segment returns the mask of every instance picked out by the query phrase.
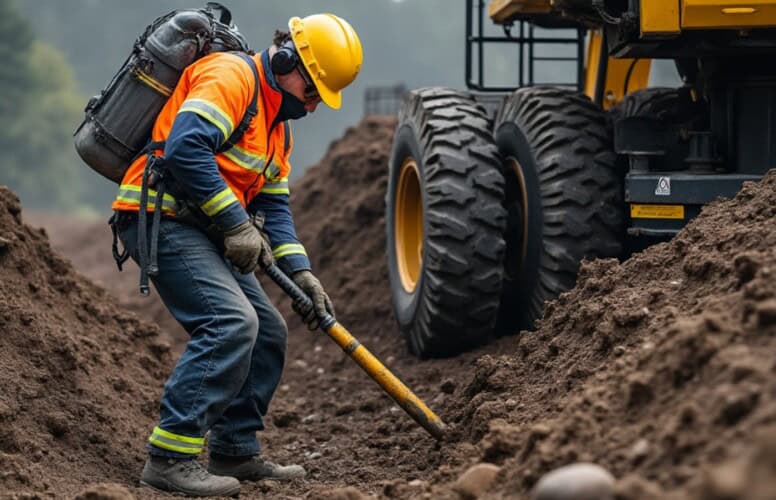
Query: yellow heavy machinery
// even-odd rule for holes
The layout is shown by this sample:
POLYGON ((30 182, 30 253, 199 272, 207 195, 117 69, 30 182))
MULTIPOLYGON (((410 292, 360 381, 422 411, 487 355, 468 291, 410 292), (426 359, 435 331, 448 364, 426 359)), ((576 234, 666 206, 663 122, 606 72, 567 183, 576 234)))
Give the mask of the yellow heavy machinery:
POLYGON ((440 87, 411 91, 402 106, 392 152, 387 199, 387 252, 395 315, 413 353, 423 357, 452 355, 482 343, 496 335, 530 329, 542 312, 544 302, 573 287, 582 258, 623 257, 635 249, 672 237, 708 202, 720 196, 732 197, 746 180, 758 180, 776 161, 776 0, 494 0, 490 2, 466 0, 466 92, 440 87), (656 60, 668 60, 679 75, 677 87, 648 88, 650 68, 656 60), (487 75, 513 70, 515 84, 488 85, 487 75), (514 62, 489 57, 491 46, 515 48, 514 62), (547 80, 565 74, 567 81, 547 80))

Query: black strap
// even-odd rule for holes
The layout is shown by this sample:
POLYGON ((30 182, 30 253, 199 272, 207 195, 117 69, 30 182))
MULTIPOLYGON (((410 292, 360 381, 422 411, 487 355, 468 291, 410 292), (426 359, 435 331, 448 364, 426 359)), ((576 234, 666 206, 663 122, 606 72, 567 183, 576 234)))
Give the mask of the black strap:
POLYGON ((290 147, 291 135, 291 130, 290 125, 287 120, 283 122, 284 128, 284 153, 287 157, 290 147))
POLYGON ((247 62, 253 72, 255 84, 252 99, 240 123, 225 142, 218 148, 217 152, 221 153, 230 149, 236 145, 240 141, 250 125, 251 122, 257 113, 258 93, 260 82, 257 68, 255 62, 252 57, 244 53, 234 53, 247 62))
POLYGON ((112 254, 119 271, 123 271, 123 265, 130 256, 127 249, 123 248, 121 253, 119 253, 118 246, 119 239, 118 236, 118 226, 119 222, 118 220, 119 212, 115 212, 110 218, 108 222, 111 228, 113 241, 112 242, 112 254))

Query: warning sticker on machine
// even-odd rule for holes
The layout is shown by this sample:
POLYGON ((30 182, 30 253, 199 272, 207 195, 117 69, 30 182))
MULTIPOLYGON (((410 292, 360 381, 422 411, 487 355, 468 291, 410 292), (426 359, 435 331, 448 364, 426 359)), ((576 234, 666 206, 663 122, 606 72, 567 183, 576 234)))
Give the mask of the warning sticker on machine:
POLYGON ((660 219, 684 219, 684 205, 655 205, 633 204, 631 206, 631 218, 660 219))
POLYGON ((671 196, 671 186, 670 177, 659 177, 658 182, 655 189, 655 195, 660 196, 671 196))

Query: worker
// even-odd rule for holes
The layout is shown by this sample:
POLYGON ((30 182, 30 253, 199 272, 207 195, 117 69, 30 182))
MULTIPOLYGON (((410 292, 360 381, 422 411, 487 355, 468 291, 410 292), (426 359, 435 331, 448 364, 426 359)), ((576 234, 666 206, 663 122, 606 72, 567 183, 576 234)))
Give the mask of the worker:
POLYGON ((150 277, 161 299, 191 337, 162 392, 159 424, 152 430, 147 445, 149 455, 141 475, 141 484, 161 490, 192 496, 225 496, 238 494, 241 481, 294 479, 306 475, 300 465, 279 465, 262 458, 257 436, 282 373, 287 341, 287 326, 253 274, 260 267, 275 263, 313 300, 314 308, 305 310, 297 304, 295 309, 312 329, 325 313, 334 314, 334 309, 319 280, 313 274, 304 247, 297 238, 289 203, 289 157, 293 144, 288 122, 313 112, 321 101, 335 110, 340 107, 342 89, 354 80, 362 64, 362 48, 355 30, 344 20, 332 14, 319 14, 289 19, 289 32, 277 31, 271 47, 251 57, 254 65, 236 53, 213 53, 188 66, 156 121, 152 133, 153 144, 160 149, 136 159, 126 172, 113 205, 115 228, 127 254, 140 264, 146 240, 156 245, 154 260, 159 266, 150 277), (236 145, 222 149, 242 120, 256 94, 256 114, 236 145), (156 233, 139 222, 159 204, 161 217, 156 233), (209 458, 207 470, 196 460, 204 446, 207 432, 209 458), (161 194, 153 178, 162 179, 169 189, 161 194), (188 219, 180 214, 194 211, 196 216, 188 219), (144 199, 144 176, 149 182, 144 199))

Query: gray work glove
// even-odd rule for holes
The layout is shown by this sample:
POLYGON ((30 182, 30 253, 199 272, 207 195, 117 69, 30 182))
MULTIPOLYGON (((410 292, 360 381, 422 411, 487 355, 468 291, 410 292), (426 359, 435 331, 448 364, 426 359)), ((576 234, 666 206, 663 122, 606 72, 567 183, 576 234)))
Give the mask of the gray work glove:
POLYGON ((296 302, 292 305, 295 312, 301 316, 304 322, 310 330, 315 330, 319 327, 321 318, 328 313, 332 316, 335 316, 333 305, 329 297, 324 290, 319 280, 308 270, 302 270, 293 274, 292 279, 305 293, 313 302, 313 308, 304 308, 301 303, 296 302))
POLYGON ((247 220, 241 224, 225 232, 224 237, 225 256, 240 273, 247 274, 255 271, 261 261, 263 263, 267 258, 272 259, 272 254, 270 245, 266 238, 251 220, 247 220))

